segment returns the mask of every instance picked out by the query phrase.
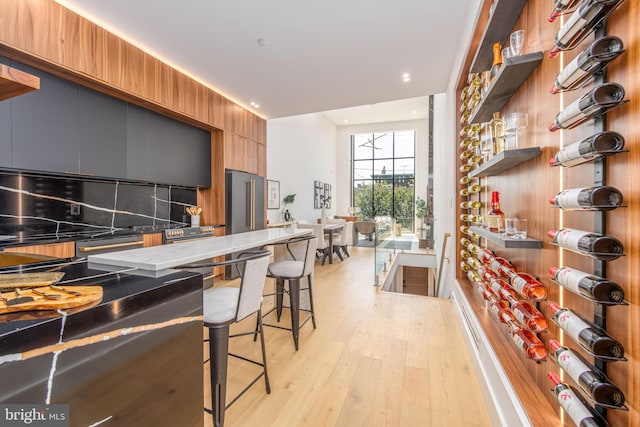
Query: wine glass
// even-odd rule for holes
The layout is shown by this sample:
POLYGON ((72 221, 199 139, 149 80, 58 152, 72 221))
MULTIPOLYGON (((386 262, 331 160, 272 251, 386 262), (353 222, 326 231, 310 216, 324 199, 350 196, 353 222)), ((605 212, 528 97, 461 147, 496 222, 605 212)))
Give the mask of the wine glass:
POLYGON ((521 54, 524 40, 524 30, 517 30, 510 35, 510 44, 511 52, 512 56, 518 56, 521 54))

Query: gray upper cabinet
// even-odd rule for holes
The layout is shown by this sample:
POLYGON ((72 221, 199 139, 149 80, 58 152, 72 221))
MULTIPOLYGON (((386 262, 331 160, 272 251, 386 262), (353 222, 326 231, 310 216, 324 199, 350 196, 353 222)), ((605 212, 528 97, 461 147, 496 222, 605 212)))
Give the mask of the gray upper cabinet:
POLYGON ((78 154, 79 150, 78 129, 78 86, 74 84, 27 67, 12 62, 12 66, 40 77, 40 90, 11 99, 12 159, 12 168, 56 172, 79 172, 78 154))
POLYGON ((127 112, 127 141, 128 157, 127 176, 132 179, 143 179, 155 182, 188 186, 192 187, 196 186, 209 187, 211 183, 211 168, 210 133, 150 111, 129 105, 127 112))
POLYGON ((80 172, 105 177, 126 177, 127 165, 127 115, 126 102, 117 99, 80 86, 79 91, 79 162, 80 172))
POLYGON ((41 89, 0 103, 0 167, 59 173, 85 174, 108 178, 137 180, 190 187, 209 187, 211 183, 211 162, 210 133, 178 121, 17 63, 11 63, 12 66, 40 77, 41 89))

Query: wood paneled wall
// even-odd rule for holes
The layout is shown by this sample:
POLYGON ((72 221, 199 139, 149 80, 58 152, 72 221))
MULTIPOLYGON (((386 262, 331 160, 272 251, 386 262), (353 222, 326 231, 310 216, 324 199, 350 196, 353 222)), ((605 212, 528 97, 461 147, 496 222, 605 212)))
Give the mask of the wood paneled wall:
POLYGON ((0 55, 10 58, 58 76, 212 132, 212 188, 199 190, 198 203, 203 209, 203 224, 224 223, 224 168, 241 170, 266 176, 266 121, 216 92, 129 43, 51 0, 3 0, 0 4, 0 55))
MULTIPOLYGON (((552 24, 546 21, 554 3, 546 0, 529 0, 513 29, 525 29, 525 53, 543 51, 545 55, 540 65, 502 110, 503 114, 518 112, 528 112, 528 127, 520 147, 542 147, 541 156, 496 176, 481 179, 483 190, 481 197, 484 214, 491 191, 500 191, 502 207, 508 217, 528 218, 530 236, 543 241, 543 249, 502 249, 482 240, 482 244, 511 261, 518 270, 537 275, 550 291, 548 301, 540 303, 539 308, 549 318, 548 302, 558 302, 588 319, 594 319, 594 304, 560 288, 549 279, 548 267, 567 265, 590 273, 595 266, 590 259, 550 245, 547 231, 564 227, 594 230, 595 214, 587 212, 565 212, 549 207, 547 200, 562 189, 593 186, 594 166, 590 163, 570 168, 550 168, 548 162, 561 146, 577 141, 594 133, 593 123, 587 123, 571 130, 551 133, 546 129, 559 111, 587 91, 589 87, 560 95, 552 95, 548 92, 558 72, 593 40, 592 35, 579 47, 552 60, 546 55, 561 24, 560 20, 552 24)), ((622 191, 626 207, 606 213, 607 233, 623 241, 626 257, 607 263, 606 276, 623 287, 629 306, 615 306, 607 309, 607 332, 624 345, 628 361, 607 363, 607 375, 625 394, 630 411, 608 410, 608 419, 612 426, 640 426, 640 342, 634 329, 640 320, 640 292, 636 284, 640 271, 640 228, 638 221, 640 217, 640 156, 639 152, 640 122, 640 81, 637 69, 640 64, 639 24, 640 8, 637 1, 627 0, 608 18, 607 33, 623 39, 626 52, 609 66, 606 80, 623 84, 630 102, 607 115, 607 129, 622 133, 630 152, 607 159, 606 182, 622 191)), ((535 426, 561 425, 558 406, 550 390, 551 384, 545 375, 550 371, 560 372, 559 368, 550 360, 537 364, 524 358, 511 342, 502 326, 488 316, 482 297, 474 291, 463 273, 459 271, 458 276, 490 341, 535 426)), ((458 86, 458 96, 466 83, 466 75, 485 25, 491 0, 485 0, 458 86)), ((551 321, 549 331, 539 335, 545 344, 551 338, 559 339, 576 351, 579 347, 568 337, 562 338, 559 330, 551 321)), ((586 353, 582 353, 588 360, 593 361, 586 353)), ((564 425, 573 425, 567 420, 564 425)))

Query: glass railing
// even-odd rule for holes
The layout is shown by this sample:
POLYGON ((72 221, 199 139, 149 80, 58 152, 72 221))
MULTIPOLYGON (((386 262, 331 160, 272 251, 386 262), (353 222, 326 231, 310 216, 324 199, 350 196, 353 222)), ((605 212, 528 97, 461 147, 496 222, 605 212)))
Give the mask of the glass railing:
POLYGON ((386 273, 392 262, 396 254, 406 251, 422 251, 420 240, 413 230, 413 223, 408 221, 403 222, 390 218, 380 218, 376 221, 375 244, 375 261, 374 265, 375 283, 379 284, 380 277, 386 273), (410 224, 408 227, 404 224, 410 224))

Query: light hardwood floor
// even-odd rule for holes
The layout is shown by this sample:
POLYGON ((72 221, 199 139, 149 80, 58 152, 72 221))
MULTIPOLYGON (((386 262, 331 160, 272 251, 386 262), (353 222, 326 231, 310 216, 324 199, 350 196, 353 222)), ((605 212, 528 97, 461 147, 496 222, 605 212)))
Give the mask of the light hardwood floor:
MULTIPOLYGON (((300 331, 300 350, 295 352, 290 331, 265 327, 268 364, 272 392, 267 396, 262 380, 226 411, 226 425, 230 427, 287 426, 491 426, 491 421, 452 305, 448 300, 382 292, 373 286, 373 248, 354 248, 346 261, 323 266, 316 262, 314 293, 318 326, 314 331, 310 322, 300 331)), ((229 369, 228 396, 233 396, 261 369, 230 358, 229 369)), ((259 345, 248 338, 235 338, 230 345, 230 351, 259 358, 259 345)), ((205 405, 209 408, 208 366, 208 362, 205 366, 205 405)), ((253 316, 248 324, 235 326, 232 332, 249 328, 254 321, 253 316)), ((205 426, 212 426, 210 415, 205 414, 205 426)), ((268 297, 263 305, 267 308, 273 304, 268 297)), ((289 325, 289 319, 286 313, 281 321, 289 325)))

